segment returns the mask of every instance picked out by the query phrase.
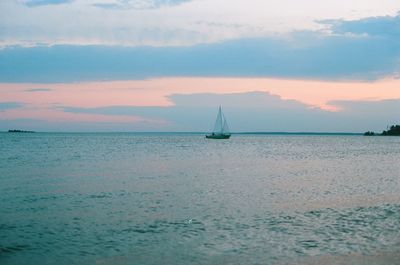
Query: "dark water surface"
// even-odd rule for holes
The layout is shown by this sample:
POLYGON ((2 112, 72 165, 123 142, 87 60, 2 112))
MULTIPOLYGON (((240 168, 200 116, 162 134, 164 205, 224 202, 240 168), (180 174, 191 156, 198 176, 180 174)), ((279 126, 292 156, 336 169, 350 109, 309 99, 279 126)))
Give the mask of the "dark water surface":
POLYGON ((237 135, 226 141, 205 140, 203 135, 189 134, 53 134, 49 133, 19 134, 0 133, 0 264, 218 264, 400 264, 400 217, 400 137, 237 135))

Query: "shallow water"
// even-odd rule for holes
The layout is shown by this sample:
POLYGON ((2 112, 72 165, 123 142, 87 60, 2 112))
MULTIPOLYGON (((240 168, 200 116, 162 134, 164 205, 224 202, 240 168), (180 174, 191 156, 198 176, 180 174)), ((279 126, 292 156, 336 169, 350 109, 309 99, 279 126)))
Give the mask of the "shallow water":
POLYGON ((385 261, 397 260, 400 247, 400 137, 235 135, 228 141, 205 140, 203 135, 191 134, 135 134, 121 133, 99 134, 53 134, 49 133, 19 134, 0 133, 0 264, 14 264, 320 264, 346 264, 350 261, 354 264, 386 264, 385 261))

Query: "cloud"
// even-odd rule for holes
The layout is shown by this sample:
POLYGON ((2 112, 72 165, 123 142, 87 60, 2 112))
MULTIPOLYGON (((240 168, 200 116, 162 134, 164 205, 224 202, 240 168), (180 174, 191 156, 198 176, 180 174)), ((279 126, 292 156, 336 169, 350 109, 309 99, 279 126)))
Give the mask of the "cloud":
POLYGON ((371 17, 353 21, 339 20, 328 20, 320 21, 320 23, 328 25, 334 34, 345 34, 349 33, 357 35, 367 35, 373 37, 382 37, 389 38, 397 42, 400 42, 400 13, 396 16, 391 16, 371 17))
POLYGON ((15 129, 30 130, 38 132, 101 132, 121 132, 128 131, 126 132, 139 131, 156 131, 161 129, 153 124, 152 124, 145 121, 141 122, 132 123, 112 122, 82 122, 78 121, 62 122, 49 121, 41 119, 0 119, 0 131, 6 131, 10 129, 15 129))
POLYGON ((139 113, 139 115, 149 115, 152 117, 156 117, 159 111, 162 112, 172 110, 175 108, 197 108, 204 109, 213 108, 220 105, 229 108, 238 108, 257 109, 261 108, 265 109, 282 110, 280 109, 289 110, 307 110, 311 107, 296 100, 286 100, 276 95, 270 94, 269 92, 253 91, 255 92, 235 93, 225 93, 221 94, 209 93, 181 94, 173 94, 168 97, 174 105, 170 106, 161 107, 143 106, 114 106, 90 108, 71 107, 65 106, 59 106, 58 108, 66 112, 79 113, 86 113, 110 115, 131 115, 135 113, 139 113))
POLYGON ((34 88, 30 89, 26 89, 25 91, 30 92, 47 92, 51 91, 51 89, 45 88, 34 88))
POLYGON ((17 102, 16 102, 0 102, 0 112, 3 111, 10 109, 16 109, 21 107, 25 104, 17 102))
POLYGON ((85 107, 56 104, 32 104, 20 109, 22 104, 11 102, 0 104, 0 109, 5 109, 1 113, 0 129, 6 130, 14 120, 19 120, 16 124, 23 128, 40 131, 140 131, 209 131, 212 127, 215 119, 218 106, 221 105, 228 120, 230 128, 235 132, 246 131, 280 131, 297 132, 301 131, 330 132, 363 132, 369 130, 380 131, 388 125, 400 123, 398 115, 400 111, 400 99, 386 100, 342 100, 330 101, 329 104, 337 107, 339 111, 332 112, 313 107, 295 100, 287 100, 267 92, 256 91, 241 93, 198 93, 186 94, 178 93, 167 96, 173 105, 167 106, 146 106, 118 105, 95 107, 85 107), (36 124, 30 121, 25 123, 20 119, 29 119, 42 120, 36 124))
POLYGON ((395 16, 400 7, 398 0, 377 0, 361 1, 331 0, 325 1, 313 0, 291 1, 259 0, 238 0, 228 4, 225 0, 203 0, 199 1, 179 0, 100 0, 51 1, 47 0, 29 1, 19 1, 5 0, 0 2, 0 47, 19 45, 23 46, 52 45, 93 45, 138 46, 148 45, 155 46, 186 46, 200 44, 221 42, 235 39, 273 37, 299 31, 326 32, 329 25, 317 22, 328 19, 337 21, 341 19, 355 21, 369 17, 395 16), (20 2, 34 6, 40 6, 40 8, 28 8, 20 2), (59 3, 68 3, 63 6, 59 3))
POLYGON ((218 105, 222 105, 232 131, 285 131, 292 132, 305 131, 328 132, 363 132, 367 130, 380 130, 388 124, 399 122, 398 114, 399 112, 400 100, 378 101, 373 102, 357 101, 340 101, 330 103, 342 107, 340 112, 330 112, 319 109, 311 108, 307 105, 291 100, 284 100, 277 96, 264 92, 252 92, 248 93, 212 94, 192 94, 186 95, 178 94, 169 96, 175 105, 166 107, 110 106, 91 108, 61 107, 63 111, 74 113, 86 113, 106 115, 138 115, 148 118, 161 118, 170 122, 162 130, 167 131, 206 131, 212 128, 218 105))
POLYGON ((332 101, 329 103, 336 106, 341 109, 338 116, 340 119, 337 124, 343 125, 348 122, 353 122, 355 126, 359 128, 360 131, 366 131, 370 130, 379 132, 386 128, 389 125, 400 124, 400 119, 399 115, 400 111, 400 99, 393 99, 389 100, 376 100, 344 101, 332 101))
POLYGON ((293 110, 300 109, 306 109, 310 106, 308 106, 295 100, 283 100, 280 96, 272 94, 268 92, 253 91, 255 92, 237 93, 231 93, 217 94, 211 93, 189 94, 173 94, 167 97, 177 106, 182 107, 202 107, 200 108, 214 107, 220 105, 230 108, 231 107, 249 108, 280 109, 289 109, 293 110))
POLYGON ((193 1, 191 0, 115 0, 113 1, 109 1, 97 2, 93 4, 93 6, 105 9, 118 10, 138 9, 136 10, 144 9, 153 9, 170 6, 178 5, 186 2, 193 1))
POLYGON ((103 131, 134 130, 151 130, 158 131, 166 122, 158 118, 150 119, 143 118, 136 115, 106 115, 84 112, 70 112, 62 111, 52 105, 40 104, 24 104, 24 106, 11 103, 0 105, 0 130, 7 130, 10 126, 19 125, 18 127, 27 128, 32 130, 43 131, 96 131, 96 129, 103 131))
MULTIPOLYGON (((124 106, 113 106, 94 108, 86 108, 62 107, 63 111, 75 113, 85 113, 107 115, 137 115, 151 119, 158 117, 169 122, 162 128, 166 131, 206 131, 212 128, 214 121, 218 105, 222 105, 229 122, 231 128, 235 131, 289 131, 304 130, 305 126, 316 122, 325 111, 310 109, 307 105, 291 100, 284 100, 274 95, 264 92, 251 92, 249 93, 212 94, 171 95, 170 98, 175 105, 168 107, 146 107, 124 106), (197 102, 197 104, 188 104, 188 102, 197 102)), ((322 130, 317 123, 305 130, 322 130)))
POLYGON ((273 77, 336 80, 345 79, 352 80, 374 80, 389 76, 395 76, 399 74, 400 64, 400 50, 399 39, 393 38, 356 37, 344 35, 323 35, 311 32, 298 32, 290 35, 289 39, 275 38, 256 38, 227 41, 219 43, 198 45, 187 47, 131 47, 97 46, 69 46, 35 47, 28 48, 16 47, 0 50, 0 82, 68 82, 98 80, 117 80, 140 79, 163 76, 167 77, 176 76, 273 77))
POLYGON ((74 113, 85 113, 107 115, 137 115, 150 119, 158 118, 168 121, 162 130, 167 131, 204 131, 209 130, 214 121, 218 105, 222 105, 228 118, 232 118, 229 125, 236 130, 252 130, 256 131, 280 129, 292 130, 301 127, 294 116, 291 118, 291 112, 312 113, 308 106, 293 100, 283 100, 279 96, 273 95, 267 92, 256 92, 240 93, 218 94, 207 93, 185 94, 187 95, 177 94, 168 96, 174 105, 167 107, 148 107, 126 106, 109 106, 94 108, 61 107, 62 111, 74 113), (291 129, 286 125, 291 122, 293 126, 291 129))
POLYGON ((361 101, 345 101, 341 100, 331 101, 327 103, 338 107, 344 111, 352 114, 353 115, 358 115, 369 114, 373 113, 374 116, 379 116, 388 118, 391 117, 394 121, 396 118, 400 121, 399 115, 400 111, 400 99, 390 99, 386 100, 373 100, 365 101, 367 100, 361 101))
MULTIPOLYGON (((184 46, 162 47, 145 46, 133 47, 90 45, 86 46, 66 45, 26 47, 10 47, 0 50, 0 81, 7 82, 73 82, 77 81, 141 79, 164 76, 189 76, 264 77, 295 78, 335 80, 341 79, 356 80, 374 80, 390 76, 400 76, 400 15, 392 16, 374 17, 351 21, 343 20, 325 20, 317 22, 330 29, 331 33, 310 31, 298 31, 283 35, 229 40, 213 43, 184 46)), ((156 43, 165 41, 172 42, 177 39, 201 39, 201 34, 196 31, 158 28, 142 31, 135 35, 128 27, 117 29, 121 36, 134 36, 139 40, 151 39, 156 43)), ((240 24, 229 24, 196 21, 195 24, 206 27, 241 28, 240 24)))
POLYGON ((69 3, 73 1, 74 0, 26 0, 22 2, 29 7, 35 7, 47 5, 56 5, 69 3))

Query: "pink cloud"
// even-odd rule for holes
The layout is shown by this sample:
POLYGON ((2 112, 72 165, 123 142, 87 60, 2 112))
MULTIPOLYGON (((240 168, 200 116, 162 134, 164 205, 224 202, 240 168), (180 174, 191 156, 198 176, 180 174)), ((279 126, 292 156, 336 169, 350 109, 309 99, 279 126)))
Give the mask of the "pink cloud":
POLYGON ((71 113, 60 110, 53 108, 49 108, 34 106, 31 105, 26 107, 14 109, 10 109, 6 111, 0 113, 0 119, 10 120, 17 119, 35 119, 48 121, 53 122, 82 122, 93 123, 97 122, 108 123, 133 123, 144 122, 160 126, 164 125, 168 122, 160 119, 148 119, 137 116, 127 115, 107 115, 84 113, 71 113))
POLYGON ((25 108, 9 110, 0 113, 0 119, 31 118, 56 121, 121 122, 131 123, 145 121, 160 124, 167 121, 157 120, 151 120, 135 116, 66 113, 56 108, 58 106, 64 106, 89 108, 107 106, 170 106, 174 104, 167 97, 172 94, 217 93, 240 93, 252 91, 265 91, 279 96, 284 99, 292 99, 303 103, 313 108, 319 108, 332 111, 339 111, 336 106, 329 105, 329 101, 346 100, 372 100, 395 99, 400 98, 400 79, 386 79, 373 82, 351 82, 347 81, 337 82, 306 80, 293 80, 262 78, 158 78, 160 79, 117 81, 54 84, 38 84, 20 83, 14 84, 0 83, 0 102, 20 102, 26 104, 25 108), (32 88, 45 87, 50 89, 32 92, 32 88))

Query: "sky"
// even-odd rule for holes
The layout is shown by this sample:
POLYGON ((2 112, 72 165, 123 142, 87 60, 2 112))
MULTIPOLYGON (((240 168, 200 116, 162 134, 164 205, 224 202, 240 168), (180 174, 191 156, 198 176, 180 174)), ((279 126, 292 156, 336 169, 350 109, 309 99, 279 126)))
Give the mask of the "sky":
POLYGON ((400 2, 396 0, 279 0, 32 0, 1 0, 0 5, 0 130, 19 129, 42 131, 208 131, 212 129, 218 106, 222 107, 231 129, 236 132, 265 131, 309 132, 363 132, 369 130, 381 131, 392 124, 400 123, 400 2))

